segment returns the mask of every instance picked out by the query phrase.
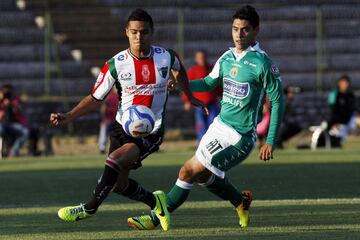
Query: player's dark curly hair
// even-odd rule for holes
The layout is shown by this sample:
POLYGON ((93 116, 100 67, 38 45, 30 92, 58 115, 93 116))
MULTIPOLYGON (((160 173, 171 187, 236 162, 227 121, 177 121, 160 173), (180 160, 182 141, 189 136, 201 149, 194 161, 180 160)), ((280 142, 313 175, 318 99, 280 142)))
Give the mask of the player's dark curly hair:
POLYGON ((129 15, 127 23, 129 23, 131 21, 139 21, 148 22, 152 31, 153 31, 153 21, 151 16, 144 10, 140 8, 136 9, 129 15))
POLYGON ((234 21, 236 19, 246 20, 249 21, 253 28, 255 28, 259 26, 259 16, 255 8, 249 5, 247 5, 237 10, 235 14, 233 16, 232 21, 234 21))

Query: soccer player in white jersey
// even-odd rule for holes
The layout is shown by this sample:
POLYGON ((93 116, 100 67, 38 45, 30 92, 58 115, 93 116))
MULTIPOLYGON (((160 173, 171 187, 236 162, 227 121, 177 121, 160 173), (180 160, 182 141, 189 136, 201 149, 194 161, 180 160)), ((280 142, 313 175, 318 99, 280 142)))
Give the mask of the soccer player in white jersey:
POLYGON ((113 86, 117 87, 119 95, 119 109, 110 136, 110 148, 103 173, 99 180, 92 197, 87 203, 76 206, 62 208, 57 212, 60 219, 69 222, 85 219, 93 215, 101 204, 111 191, 148 205, 156 214, 159 219, 164 230, 168 230, 170 222, 170 217, 166 207, 166 196, 162 191, 150 192, 141 187, 136 181, 128 177, 129 171, 140 167, 142 160, 152 153, 158 150, 163 138, 164 130, 164 112, 168 94, 167 83, 172 74, 181 85, 183 91, 190 99, 192 104, 207 110, 202 102, 193 97, 189 87, 186 71, 174 51, 151 45, 151 40, 153 32, 153 22, 151 16, 142 9, 136 9, 129 16, 125 32, 129 42, 129 48, 117 54, 106 62, 96 82, 91 94, 83 98, 73 109, 66 113, 52 113, 49 120, 55 125, 66 124, 98 107, 110 92, 113 86), (142 138, 134 138, 126 134, 122 128, 121 117, 122 113, 129 107, 137 104, 144 105, 152 109, 156 118, 154 130, 149 136, 142 138))
MULTIPOLYGON (((183 165, 179 172, 177 182, 167 194, 167 208, 171 212, 178 208, 186 199, 194 183, 198 183, 223 200, 228 200, 235 208, 239 217, 239 223, 241 227, 247 227, 250 219, 249 212, 253 194, 249 191, 240 192, 229 180, 224 173, 245 160, 251 152, 255 144, 257 123, 261 121, 265 92, 269 97, 272 104, 270 126, 265 144, 261 147, 259 157, 263 161, 270 160, 273 156, 274 145, 276 141, 276 136, 279 128, 284 107, 284 100, 279 71, 269 58, 265 52, 260 49, 256 37, 259 31, 259 17, 255 9, 250 6, 244 6, 235 13, 232 20, 232 36, 235 47, 225 52, 216 63, 213 70, 206 78, 190 81, 191 90, 196 92, 203 91, 210 91, 219 85, 223 85, 223 93, 220 113, 214 120, 200 142, 195 155, 183 165)), ((128 219, 129 224, 138 230, 150 230, 160 223, 155 213, 151 211, 152 214, 128 219)))

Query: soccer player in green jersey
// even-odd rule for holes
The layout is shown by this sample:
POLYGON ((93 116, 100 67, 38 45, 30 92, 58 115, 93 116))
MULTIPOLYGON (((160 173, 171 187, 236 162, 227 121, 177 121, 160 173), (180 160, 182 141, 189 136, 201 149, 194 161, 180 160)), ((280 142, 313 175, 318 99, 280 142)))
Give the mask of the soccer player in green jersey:
MULTIPOLYGON (((169 212, 173 212, 185 201, 194 183, 199 184, 224 200, 228 200, 235 207, 239 217, 239 223, 241 227, 247 227, 249 223, 249 212, 253 194, 249 191, 239 191, 224 174, 227 171, 247 158, 255 145, 256 139, 256 127, 262 116, 262 108, 265 94, 269 96, 271 103, 271 120, 266 143, 260 149, 259 158, 264 161, 272 159, 277 133, 280 125, 284 107, 284 99, 280 76, 278 68, 274 65, 265 52, 261 50, 256 39, 259 29, 259 17, 255 9, 251 6, 244 6, 236 12, 232 19, 232 35, 235 47, 225 52, 217 61, 211 73, 205 78, 189 82, 191 90, 196 92, 203 91, 209 91, 220 85, 224 86, 220 112, 201 140, 195 155, 181 167, 176 183, 167 194, 167 205, 169 212)), ((133 227, 140 230, 147 230, 154 229, 159 223, 155 213, 144 216, 129 218, 128 223, 133 227)))

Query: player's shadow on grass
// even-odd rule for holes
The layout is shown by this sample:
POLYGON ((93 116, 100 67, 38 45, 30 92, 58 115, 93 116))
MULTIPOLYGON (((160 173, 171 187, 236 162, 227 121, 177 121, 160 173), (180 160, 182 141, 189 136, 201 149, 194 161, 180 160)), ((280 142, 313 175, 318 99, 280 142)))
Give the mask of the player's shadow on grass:
MULTIPOLYGON (((360 163, 328 163, 320 164, 306 164, 240 165, 231 170, 228 175, 232 182, 241 189, 252 189, 256 200, 320 198, 351 198, 360 196, 360 175, 360 163)), ((53 170, 47 170, 4 172, 0 173, 0 190, 1 194, 0 207, 59 206, 81 203, 88 200, 102 171, 99 167, 95 169, 53 170)), ((161 189, 167 192, 175 182, 179 168, 178 166, 159 166, 155 167, 145 167, 133 172, 131 176, 151 191, 161 189)), ((195 186, 188 199, 192 201, 217 200, 217 198, 201 187, 195 186)), ((126 203, 133 202, 115 194, 111 194, 106 203, 126 203)))

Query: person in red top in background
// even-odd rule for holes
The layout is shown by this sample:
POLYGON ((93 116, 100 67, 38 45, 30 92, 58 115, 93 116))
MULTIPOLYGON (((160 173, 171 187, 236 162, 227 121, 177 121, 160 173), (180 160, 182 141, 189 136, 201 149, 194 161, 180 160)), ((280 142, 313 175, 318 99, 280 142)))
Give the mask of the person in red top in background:
MULTIPOLYGON (((205 103, 210 115, 206 115, 201 109, 194 109, 195 113, 195 127, 198 143, 212 122, 219 112, 219 106, 218 102, 222 92, 222 88, 216 88, 211 92, 194 92, 193 95, 198 99, 205 103)), ((211 70, 211 66, 207 62, 206 52, 203 50, 198 50, 195 54, 195 64, 187 72, 189 80, 194 80, 206 77, 211 70)), ((185 111, 190 112, 192 107, 187 97, 183 93, 182 98, 184 103, 184 107, 185 111)))
POLYGON ((11 140, 12 136, 14 139, 14 141, 9 152, 5 153, 9 157, 19 156, 20 149, 25 142, 29 136, 29 125, 27 119, 23 113, 21 107, 21 100, 14 95, 12 85, 6 84, 0 90, 0 137, 6 141, 11 140))
POLYGON ((101 106, 100 108, 101 120, 99 134, 98 144, 99 152, 101 153, 105 153, 106 145, 109 134, 110 133, 111 127, 114 122, 118 107, 119 98, 115 87, 112 90, 107 97, 105 101, 101 106))

